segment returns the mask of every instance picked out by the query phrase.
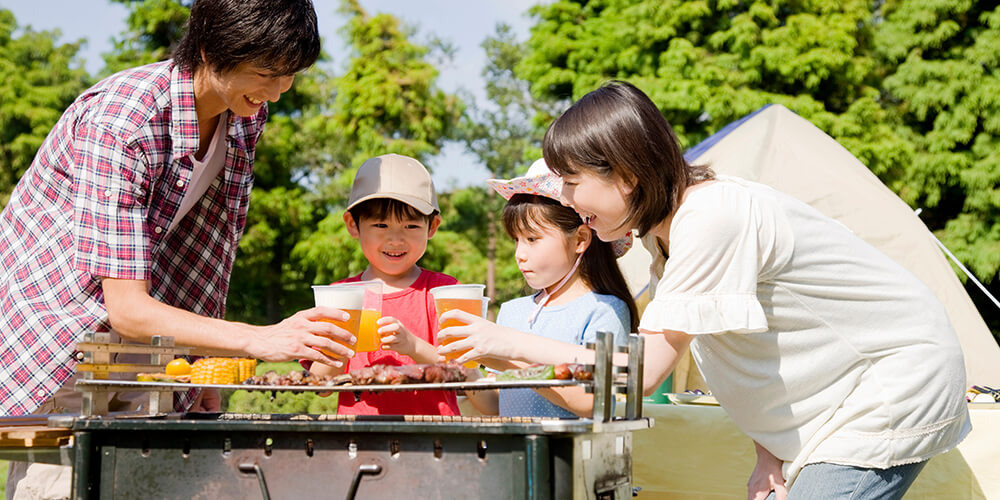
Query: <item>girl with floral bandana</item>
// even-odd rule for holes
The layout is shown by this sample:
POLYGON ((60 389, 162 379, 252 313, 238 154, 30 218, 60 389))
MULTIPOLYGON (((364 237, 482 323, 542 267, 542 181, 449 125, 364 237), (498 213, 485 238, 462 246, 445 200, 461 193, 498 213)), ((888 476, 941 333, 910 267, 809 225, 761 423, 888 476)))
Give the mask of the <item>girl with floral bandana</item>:
MULTIPOLYGON (((509 180, 489 180, 488 184, 508 200, 503 213, 505 231, 516 241, 515 260, 527 284, 539 292, 503 303, 496 324, 455 310, 441 316, 446 320, 450 317, 466 322, 468 326, 446 328, 439 331, 439 339, 451 337, 463 339, 439 348, 439 353, 458 353, 470 349, 458 360, 478 359, 480 353, 489 353, 490 357, 477 360, 492 368, 501 369, 520 367, 533 362, 531 352, 534 339, 545 338, 576 345, 594 341, 597 330, 615 333, 616 343, 625 344, 628 332, 635 331, 637 318, 635 304, 615 259, 625 253, 631 243, 631 235, 610 243, 599 240, 574 210, 560 203, 561 179, 549 171, 543 160, 537 160, 525 176, 509 180), (510 353, 503 359, 496 355, 499 343, 510 353)), ((579 387, 556 390, 511 389, 502 391, 479 392, 469 398, 483 412, 511 416, 572 417, 591 413, 592 398, 579 387)))

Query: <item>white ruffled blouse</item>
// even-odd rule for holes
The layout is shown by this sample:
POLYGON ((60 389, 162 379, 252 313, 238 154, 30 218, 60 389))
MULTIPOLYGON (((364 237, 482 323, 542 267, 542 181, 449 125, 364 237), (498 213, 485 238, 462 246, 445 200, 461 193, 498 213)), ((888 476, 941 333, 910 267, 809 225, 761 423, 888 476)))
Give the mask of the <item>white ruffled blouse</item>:
POLYGON ((961 348, 941 302, 912 274, 835 221, 790 196, 763 185, 720 175, 718 181, 691 192, 676 212, 669 233, 668 259, 664 257, 654 236, 647 235, 642 242, 655 258, 651 267, 653 299, 644 312, 639 329, 653 332, 671 330, 696 335, 690 351, 713 394, 741 429, 783 461, 786 480, 792 481, 803 465, 820 462, 882 468, 925 460, 957 445, 970 429, 964 396, 966 380, 961 348))

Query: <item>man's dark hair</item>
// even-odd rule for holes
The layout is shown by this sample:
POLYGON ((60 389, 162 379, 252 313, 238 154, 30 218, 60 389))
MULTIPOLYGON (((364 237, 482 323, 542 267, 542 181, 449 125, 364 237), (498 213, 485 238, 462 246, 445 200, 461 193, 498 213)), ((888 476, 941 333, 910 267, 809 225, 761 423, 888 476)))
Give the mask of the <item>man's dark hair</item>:
POLYGON ((311 0, 196 0, 192 5, 186 33, 173 52, 173 59, 180 68, 193 73, 205 62, 216 72, 223 73, 234 69, 241 64, 250 63, 271 72, 273 76, 285 76, 294 74, 312 65, 318 58, 321 48, 316 16, 311 0))
POLYGON ((429 216, 422 213, 412 206, 406 203, 395 199, 387 198, 373 198, 360 203, 351 208, 349 211, 356 222, 360 225, 362 219, 366 219, 370 218, 378 220, 392 219, 400 221, 425 219, 429 225, 438 213, 435 209, 429 216))

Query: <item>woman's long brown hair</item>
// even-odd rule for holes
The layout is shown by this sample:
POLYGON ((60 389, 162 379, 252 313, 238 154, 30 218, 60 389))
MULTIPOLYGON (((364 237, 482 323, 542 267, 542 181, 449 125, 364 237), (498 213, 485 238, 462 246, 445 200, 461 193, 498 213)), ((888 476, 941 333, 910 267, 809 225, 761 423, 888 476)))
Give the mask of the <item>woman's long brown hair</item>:
MULTIPOLYGON (((523 194, 515 194, 508 202, 503 211, 503 222, 506 232, 513 238, 536 233, 540 225, 556 228, 569 238, 583 223, 579 215, 571 208, 561 205, 558 201, 543 196, 523 194)), ((630 316, 630 332, 637 332, 639 318, 636 305, 620 269, 610 243, 602 241, 592 232, 590 244, 583 254, 579 268, 581 276, 590 289, 597 293, 616 296, 624 302, 628 308, 630 316)))
POLYGON ((690 165, 684 159, 679 141, 666 119, 645 93, 627 82, 613 81, 583 96, 550 125, 543 140, 544 158, 550 169, 559 175, 574 174, 584 169, 607 179, 626 182, 633 188, 628 198, 629 211, 625 223, 643 235, 671 215, 680 203, 682 194, 687 187, 715 177, 707 165, 690 165))

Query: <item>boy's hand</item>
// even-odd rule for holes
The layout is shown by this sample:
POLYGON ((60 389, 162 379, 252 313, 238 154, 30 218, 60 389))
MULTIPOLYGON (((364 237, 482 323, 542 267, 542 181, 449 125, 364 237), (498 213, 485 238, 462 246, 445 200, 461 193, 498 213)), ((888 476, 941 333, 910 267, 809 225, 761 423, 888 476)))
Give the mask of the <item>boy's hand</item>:
POLYGON ((298 359, 305 359, 333 366, 343 366, 342 360, 353 357, 354 352, 343 344, 353 345, 356 341, 354 335, 329 320, 338 320, 345 321, 349 318, 348 314, 338 309, 322 307, 314 307, 296 313, 277 324, 261 327, 246 349, 248 355, 264 361, 284 361, 298 359))
POLYGON ((417 363, 434 363, 438 361, 438 356, 433 346, 414 335, 397 318, 386 316, 377 320, 378 332, 381 338, 382 347, 410 357, 417 363))

